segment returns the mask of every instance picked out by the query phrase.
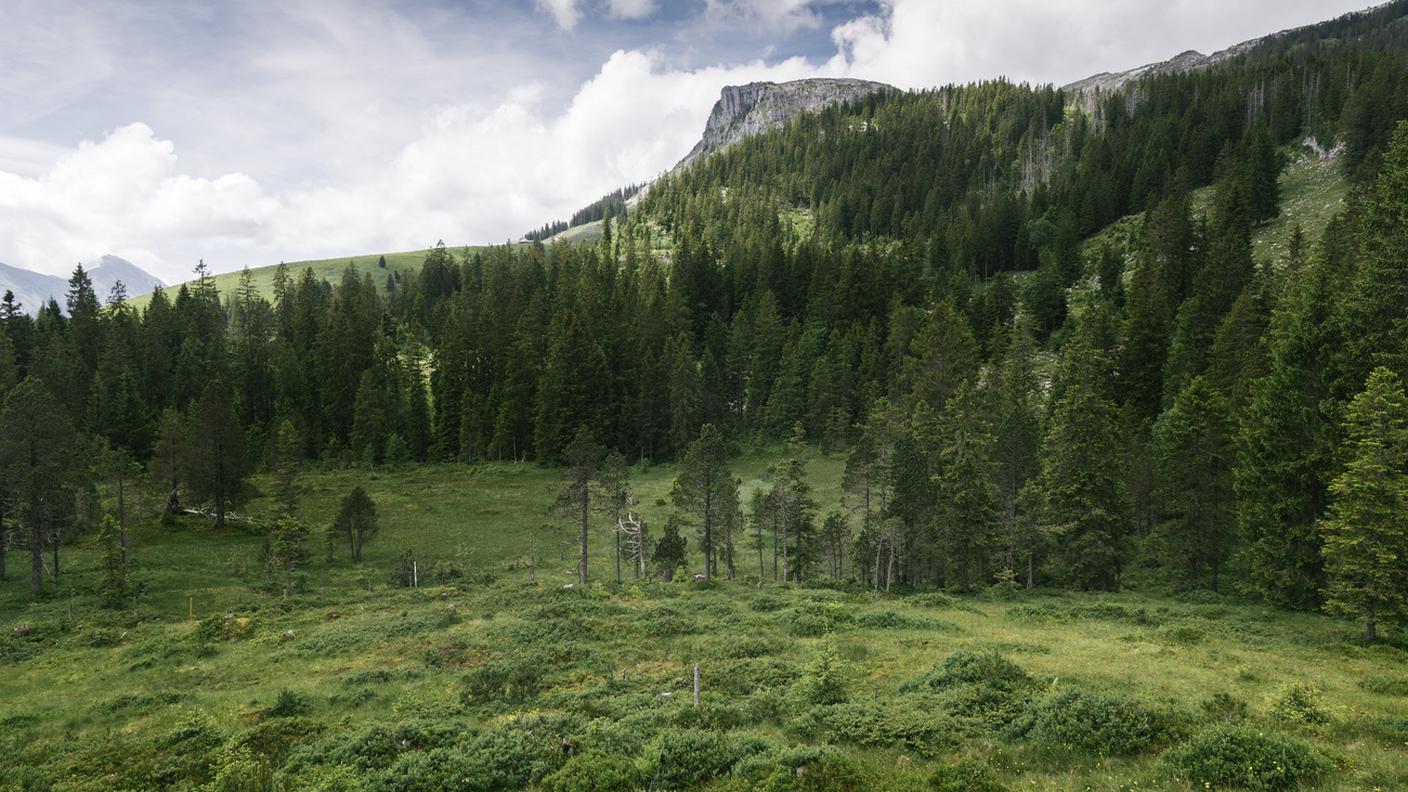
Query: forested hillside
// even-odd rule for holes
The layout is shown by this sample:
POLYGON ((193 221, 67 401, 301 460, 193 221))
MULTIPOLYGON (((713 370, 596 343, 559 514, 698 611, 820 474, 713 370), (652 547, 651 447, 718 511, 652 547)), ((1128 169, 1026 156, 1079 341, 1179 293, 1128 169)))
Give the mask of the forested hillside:
MULTIPOLYGON (((144 462, 216 430, 201 421, 235 420, 244 467, 267 465, 276 427, 287 421, 304 458, 340 461, 529 459, 557 463, 581 427, 630 461, 673 459, 710 424, 736 449, 796 437, 848 455, 852 489, 872 495, 847 528, 854 546, 841 573, 882 585, 981 585, 999 574, 1080 588, 1114 588, 1149 575, 1185 587, 1249 586, 1282 605, 1318 607, 1328 580, 1319 526, 1339 463, 1343 413, 1378 364, 1402 376, 1401 216, 1408 134, 1390 135, 1408 112, 1408 4, 1397 4, 1268 41, 1213 68, 1140 80, 1080 111, 1061 90, 1000 82, 867 97, 744 141, 654 185, 638 209, 593 245, 429 251, 418 273, 349 267, 336 284, 283 267, 263 294, 251 278, 224 295, 207 276, 155 297, 139 312, 124 304, 102 307, 82 272, 72 280, 66 316, 5 308, 4 383, 29 377, 78 435, 94 436, 144 462), (1273 260, 1255 261, 1250 243, 1256 228, 1281 214, 1278 173, 1313 138, 1354 186, 1354 198, 1318 240, 1299 237, 1273 260), (1135 232, 1114 246, 1083 241, 1129 213, 1142 213, 1135 232), (1195 215, 1192 195, 1210 184, 1211 204, 1195 215)), ((791 532, 800 575, 822 574, 812 525, 791 532)))

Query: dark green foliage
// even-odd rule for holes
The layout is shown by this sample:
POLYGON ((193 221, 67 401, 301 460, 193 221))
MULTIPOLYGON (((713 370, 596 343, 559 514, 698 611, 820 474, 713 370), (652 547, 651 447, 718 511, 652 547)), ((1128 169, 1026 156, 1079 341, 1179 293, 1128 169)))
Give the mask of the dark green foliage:
POLYGON ((927 758, 935 757, 955 747, 962 732, 958 724, 933 700, 919 696, 907 696, 890 700, 869 698, 855 702, 826 704, 812 707, 787 722, 788 728, 804 736, 872 748, 892 749, 927 758))
POLYGON ((1066 690, 1048 696, 1034 705, 1013 727, 1015 732, 1054 749, 1070 750, 1101 756, 1122 756, 1144 751, 1168 738, 1172 731, 1166 715, 1134 699, 1079 690, 1066 690))
POLYGON ((640 760, 649 787, 653 789, 682 789, 704 784, 727 774, 740 760, 763 751, 766 747, 758 740, 719 732, 694 729, 662 731, 647 745, 640 760))
POLYGON ((225 529, 227 512, 243 503, 251 495, 246 480, 250 470, 246 447, 246 438, 223 383, 213 380, 203 391, 199 401, 194 404, 186 434, 184 480, 197 502, 209 503, 214 513, 214 527, 218 530, 225 529))
POLYGON ((379 522, 375 505, 361 487, 357 486, 341 500, 336 518, 328 528, 329 544, 329 555, 331 559, 334 539, 347 542, 351 560, 355 563, 362 561, 362 552, 364 544, 376 535, 379 529, 379 522))
POLYGON ((1259 790, 1288 790, 1311 784, 1330 773, 1332 766, 1324 757, 1304 743, 1275 734, 1240 726, 1223 725, 1205 729, 1188 741, 1169 750, 1161 757, 1160 762, 1165 771, 1179 778, 1186 779, 1199 787, 1259 790))
POLYGON ((951 655, 924 676, 906 683, 901 688, 901 692, 931 692, 937 695, 942 707, 953 715, 985 728, 1002 729, 1023 713, 1036 690, 1036 682, 1018 666, 995 652, 977 654, 961 650, 951 655))
POLYGON ((541 786, 542 792, 631 792, 639 788, 642 780, 640 771, 629 756, 590 751, 571 758, 557 771, 543 779, 541 786))

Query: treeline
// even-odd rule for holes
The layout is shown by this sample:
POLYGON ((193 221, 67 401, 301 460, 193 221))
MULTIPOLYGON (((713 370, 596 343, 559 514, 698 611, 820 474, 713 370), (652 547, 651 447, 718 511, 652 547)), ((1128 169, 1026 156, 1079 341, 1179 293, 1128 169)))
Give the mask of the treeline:
POLYGON ((543 241, 571 228, 612 217, 623 218, 627 213, 627 202, 639 192, 645 185, 637 184, 617 189, 574 213, 569 221, 555 221, 546 224, 541 228, 524 235, 524 239, 530 241, 543 241))

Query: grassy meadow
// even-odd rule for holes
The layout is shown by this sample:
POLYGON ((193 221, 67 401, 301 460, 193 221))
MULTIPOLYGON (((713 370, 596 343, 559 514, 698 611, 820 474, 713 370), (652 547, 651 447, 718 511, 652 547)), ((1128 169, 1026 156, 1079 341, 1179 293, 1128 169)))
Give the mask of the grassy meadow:
MULTIPOLYGON (((0 584, 0 788, 68 790, 177 789, 706 789, 1183 790, 1209 788, 1364 790, 1408 789, 1408 651, 1358 643, 1356 625, 1235 602, 1209 592, 1186 596, 988 591, 965 596, 758 584, 750 541, 741 547, 740 579, 705 587, 691 580, 613 584, 608 532, 596 530, 589 589, 563 589, 573 577, 571 535, 546 528, 557 472, 519 463, 412 467, 400 470, 311 472, 304 476, 303 514, 315 527, 305 589, 286 600, 268 582, 254 530, 213 534, 197 519, 135 525, 131 547, 145 591, 132 611, 102 611, 93 594, 100 556, 92 546, 67 547, 59 594, 31 603, 23 558, 10 556, 10 579, 0 584), (321 533, 343 493, 360 483, 378 505, 382 526, 360 565, 327 561, 321 533), (1214 754, 1234 765, 1240 786, 1187 779, 1214 754), (393 586, 391 572, 406 549, 417 555, 422 587, 393 586), (693 664, 701 666, 701 707, 691 705, 693 664)), ((637 502, 658 535, 674 471, 662 465, 634 472, 637 502)), ((823 513, 839 505, 841 460, 812 450, 809 467, 823 513)), ((781 454, 775 450, 735 459, 745 501, 781 454)), ((261 497, 244 514, 261 520, 273 507, 261 497)))

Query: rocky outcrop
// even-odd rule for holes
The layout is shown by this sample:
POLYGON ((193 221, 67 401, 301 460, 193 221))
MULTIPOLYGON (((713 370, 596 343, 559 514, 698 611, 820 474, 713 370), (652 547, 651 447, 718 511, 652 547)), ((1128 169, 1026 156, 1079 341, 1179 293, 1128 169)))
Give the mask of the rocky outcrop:
POLYGON ((854 100, 873 93, 896 91, 894 87, 881 83, 855 79, 826 79, 816 78, 781 83, 759 82, 724 88, 707 121, 702 138, 694 148, 675 168, 681 168, 709 154, 752 136, 782 125, 798 114, 816 111, 833 104, 854 100))

